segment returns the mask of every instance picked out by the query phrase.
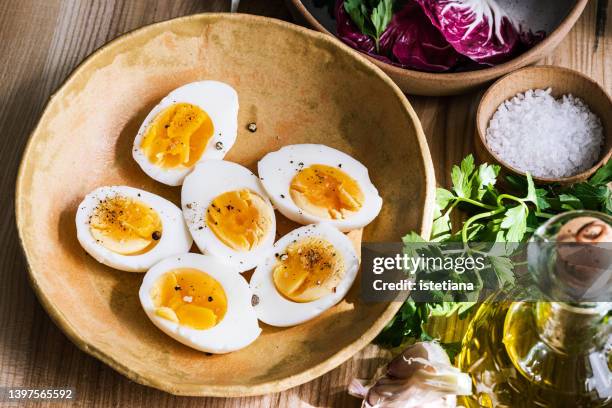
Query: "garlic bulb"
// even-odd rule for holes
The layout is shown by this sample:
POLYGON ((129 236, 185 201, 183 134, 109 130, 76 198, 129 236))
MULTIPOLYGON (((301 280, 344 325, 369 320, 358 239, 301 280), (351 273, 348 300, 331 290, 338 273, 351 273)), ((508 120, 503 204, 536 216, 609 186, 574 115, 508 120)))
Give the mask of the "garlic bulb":
POLYGON ((456 408, 456 395, 470 395, 472 391, 472 385, 470 377, 451 365, 448 355, 440 345, 434 342, 420 342, 409 347, 403 352, 392 360, 379 374, 369 381, 354 379, 349 386, 349 393, 354 396, 364 398, 362 408, 456 408))

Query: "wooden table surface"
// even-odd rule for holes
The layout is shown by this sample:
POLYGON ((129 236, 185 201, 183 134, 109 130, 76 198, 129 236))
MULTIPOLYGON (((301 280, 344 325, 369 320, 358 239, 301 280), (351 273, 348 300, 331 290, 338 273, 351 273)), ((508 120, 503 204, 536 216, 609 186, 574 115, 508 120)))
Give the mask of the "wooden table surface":
MULTIPOLYGON (((18 243, 14 217, 14 185, 22 150, 49 96, 85 57, 111 39, 137 27, 183 15, 207 11, 229 11, 229 0, 2 0, 0 7, 0 160, 4 168, 0 181, 0 207, 2 219, 0 234, 0 372, 0 387, 22 387, 31 388, 74 387, 78 395, 73 406, 228 407, 296 407, 300 406, 331 407, 359 406, 359 401, 347 395, 346 386, 352 377, 369 375, 376 366, 378 350, 371 345, 340 367, 311 382, 281 393, 259 397, 233 399, 176 397, 132 382, 75 347, 52 322, 41 307, 29 286, 23 257, 18 243)), ((422 122, 430 146, 439 185, 448 185, 450 167, 473 149, 474 115, 481 92, 455 97, 408 97, 422 122)), ((612 92, 612 26, 608 23, 602 36, 595 36, 597 1, 592 0, 576 26, 553 54, 542 62, 573 68, 587 74, 612 92)), ((292 20, 282 0, 242 0, 239 11, 292 20)), ((612 23, 612 6, 607 14, 607 21, 612 23)))

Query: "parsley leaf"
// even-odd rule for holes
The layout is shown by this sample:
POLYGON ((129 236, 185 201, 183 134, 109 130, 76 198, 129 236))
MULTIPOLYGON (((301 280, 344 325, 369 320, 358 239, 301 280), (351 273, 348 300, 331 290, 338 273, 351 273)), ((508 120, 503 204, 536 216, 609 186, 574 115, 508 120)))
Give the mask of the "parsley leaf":
POLYGON ((436 202, 437 210, 440 212, 447 208, 450 203, 455 199, 455 196, 449 191, 445 189, 441 188, 437 188, 436 191, 436 202))
POLYGON ((612 181, 612 160, 609 160, 606 164, 599 169, 597 171, 591 178, 588 182, 592 185, 597 186, 607 184, 612 181))
POLYGON ((371 18, 374 27, 375 33, 374 37, 377 51, 379 50, 379 46, 380 38, 382 34, 385 30, 390 22, 393 14, 392 9, 392 0, 383 0, 379 2, 378 7, 375 7, 372 13, 371 18))
POLYGON ((452 228, 449 214, 445 214, 440 217, 436 218, 433 223, 432 228, 431 237, 433 241, 440 241, 450 237, 452 228))
POLYGON ((510 259, 506 257, 494 256, 489 256, 488 259, 496 274, 499 280, 499 286, 502 287, 506 284, 509 283, 513 284, 515 281, 514 270, 514 265, 510 259))
POLYGON ((536 205, 536 209, 539 211, 540 210, 539 203, 540 205, 534 182, 530 173, 526 173, 527 185, 527 196, 525 200, 531 202, 536 205))
POLYGON ((609 208, 609 202, 611 199, 612 194, 609 188, 605 185, 593 185, 589 183, 581 183, 573 186, 573 195, 581 201, 586 209, 596 210, 602 207, 606 207, 609 208))
POLYGON ((501 228, 506 230, 505 240, 508 242, 520 242, 522 239, 526 231, 527 221, 527 211, 525 206, 521 205, 517 205, 506 210, 501 226, 501 228))
POLYGON ((551 207, 547 197, 549 192, 545 189, 541 189, 541 188, 535 190, 536 197, 537 201, 537 205, 540 210, 545 210, 551 207))
POLYGON ((470 199, 472 190, 472 174, 474 170, 474 159, 472 155, 469 155, 463 159, 460 166, 454 165, 451 172, 451 178, 453 185, 453 190, 457 196, 470 199))
POLYGON ((491 187, 495 185, 500 169, 500 167, 496 165, 490 165, 485 163, 479 166, 476 178, 477 185, 476 192, 476 197, 479 201, 483 198, 487 191, 487 187, 491 187))
POLYGON ((404 244, 415 243, 424 243, 426 242, 420 235, 413 231, 411 231, 402 238, 402 240, 404 244))
POLYGON ((370 36, 373 34, 366 24, 367 18, 366 14, 364 13, 364 9, 365 5, 363 4, 362 0, 344 0, 344 7, 346 11, 362 33, 370 36))
POLYGON ((379 51, 380 38, 389 25, 393 15, 393 0, 344 0, 343 6, 346 11, 362 33, 374 39, 377 52, 379 51))

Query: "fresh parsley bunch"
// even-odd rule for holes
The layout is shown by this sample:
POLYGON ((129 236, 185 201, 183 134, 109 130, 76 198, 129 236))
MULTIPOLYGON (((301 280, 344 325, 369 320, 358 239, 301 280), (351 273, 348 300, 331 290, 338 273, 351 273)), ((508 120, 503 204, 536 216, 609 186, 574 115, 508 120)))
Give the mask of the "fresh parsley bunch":
MULTIPOLYGON (((501 288, 515 281, 514 265, 511 260, 518 243, 526 241, 541 223, 559 213, 572 210, 587 209, 612 214, 612 160, 608 162, 587 181, 567 187, 551 185, 537 189, 529 173, 525 177, 512 175, 506 176, 505 180, 508 193, 498 190, 499 166, 485 163, 475 166, 473 155, 468 155, 460 164, 453 167, 451 172, 452 186, 450 190, 440 188, 436 189, 436 201, 431 241, 443 243, 454 242, 464 243, 466 252, 472 251, 473 246, 467 243, 476 243, 487 250, 486 243, 505 243, 507 253, 487 253, 487 265, 482 270, 474 271, 478 276, 467 276, 460 274, 445 274, 458 282, 466 279, 481 282, 471 294, 433 293, 434 301, 420 304, 410 297, 377 338, 377 343, 394 347, 411 340, 430 340, 432 336, 427 331, 427 321, 457 315, 461 318, 469 315, 472 307, 479 298, 482 287, 501 288), (456 229, 452 223, 453 213, 459 209, 462 213, 464 221, 456 229)), ((415 244, 427 242, 415 232, 410 232, 403 239, 407 251, 414 251, 415 244)), ((422 271, 421 275, 417 274, 416 279, 426 279, 438 271, 422 271)), ((464 256, 454 251, 447 253, 437 253, 436 256, 464 256)), ((431 245, 427 251, 441 251, 431 245)), ((457 344, 449 344, 447 350, 452 350, 457 344)))
POLYGON ((496 187, 500 166, 485 164, 475 166, 473 156, 469 155, 461 161, 460 166, 454 165, 451 173, 452 187, 451 191, 440 188, 436 190, 436 203, 432 233, 432 241, 441 242, 451 241, 474 242, 521 242, 529 238, 532 232, 546 219, 564 211, 583 209, 612 213, 612 193, 608 185, 612 180, 612 161, 608 162, 587 181, 563 188, 557 184, 537 189, 529 173, 525 177, 510 175, 506 177, 506 182, 513 194, 501 192, 496 187), (458 230, 453 231, 450 214, 457 208, 463 209, 469 217, 458 230))

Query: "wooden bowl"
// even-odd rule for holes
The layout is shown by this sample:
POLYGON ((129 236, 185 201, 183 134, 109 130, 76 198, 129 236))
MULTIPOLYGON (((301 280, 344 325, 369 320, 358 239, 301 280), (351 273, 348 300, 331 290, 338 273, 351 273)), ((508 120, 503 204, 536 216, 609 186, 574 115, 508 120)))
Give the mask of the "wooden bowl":
POLYGON ((555 66, 536 66, 521 69, 504 77, 493 84, 482 97, 477 111, 475 140, 476 152, 480 160, 501 165, 504 170, 514 174, 525 175, 525 173, 513 167, 502 160, 488 147, 485 136, 490 120, 499 107, 504 101, 530 89, 543 89, 552 88, 552 95, 556 98, 566 94, 571 94, 582 99, 601 120, 604 130, 605 143, 602 149, 600 160, 591 168, 583 172, 570 177, 558 178, 549 178, 533 177, 534 181, 543 184, 558 183, 566 185, 586 180, 600 167, 608 161, 612 154, 612 100, 605 90, 594 81, 580 72, 555 66))
POLYGON ((83 62, 51 99, 29 141, 21 165, 16 188, 17 223, 34 290, 52 319, 79 347, 135 381, 175 394, 230 397, 273 393, 304 383, 334 368, 370 342, 401 306, 400 302, 366 304, 361 301, 358 281, 343 301, 313 321, 289 329, 264 326, 263 334, 248 348, 226 355, 207 355, 176 342, 153 326, 141 308, 137 294, 143 275, 118 271, 97 263, 83 251, 76 240, 75 215, 78 204, 88 192, 101 185, 127 185, 148 190, 179 203, 180 188, 164 186, 147 177, 131 157, 131 147, 138 128, 149 110, 172 89, 194 80, 213 79, 227 82, 238 91, 240 107, 238 141, 226 158, 256 170, 256 162, 268 152, 293 143, 324 143, 346 152, 365 164, 385 201, 380 216, 364 230, 366 241, 398 241, 404 233, 414 229, 427 237, 431 227, 435 185, 432 163, 420 122, 401 90, 378 68, 325 35, 276 20, 248 15, 202 14, 175 19, 136 30, 109 43, 83 62), (258 125, 255 134, 246 129, 251 121, 258 125))
MULTIPOLYGON (((575 4, 557 26, 548 35, 544 40, 526 52, 507 62, 490 68, 473 71, 453 73, 430 73, 402 68, 381 61, 371 57, 364 53, 360 53, 387 73, 405 93, 430 96, 456 95, 474 90, 506 74, 522 67, 536 63, 555 49, 575 24, 589 0, 576 0, 575 4)), ((336 37, 332 28, 325 25, 303 4, 302 0, 285 0, 294 17, 299 22, 336 37)), ((551 0, 552 6, 558 8, 555 4, 551 0)))

